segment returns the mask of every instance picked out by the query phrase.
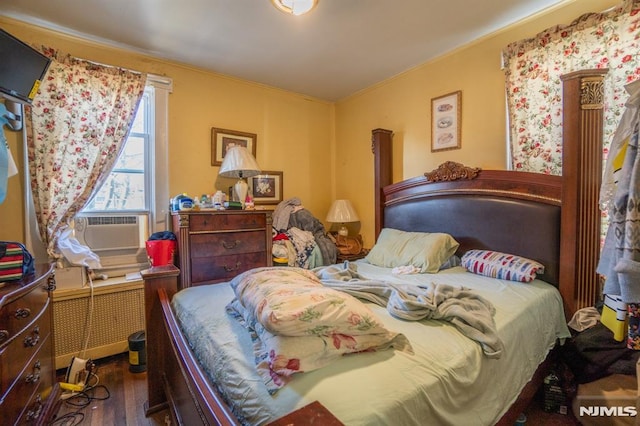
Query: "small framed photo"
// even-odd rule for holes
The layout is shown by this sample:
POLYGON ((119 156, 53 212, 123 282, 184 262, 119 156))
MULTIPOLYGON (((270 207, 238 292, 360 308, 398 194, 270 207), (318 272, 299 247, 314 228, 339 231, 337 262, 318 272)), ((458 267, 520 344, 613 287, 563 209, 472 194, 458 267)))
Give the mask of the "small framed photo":
POLYGON ((257 136, 256 134, 218 128, 213 127, 212 130, 211 150, 212 154, 211 162, 212 166, 220 166, 228 149, 233 146, 238 145, 246 147, 252 154, 256 158, 256 148, 257 136))
POLYGON ((248 185, 256 205, 263 204, 279 204, 283 199, 283 172, 279 171, 262 171, 261 174, 248 178, 248 185))
POLYGON ((431 99, 432 112, 431 117, 432 121, 431 126, 432 131, 431 140, 431 152, 457 149, 461 148, 461 90, 431 99))

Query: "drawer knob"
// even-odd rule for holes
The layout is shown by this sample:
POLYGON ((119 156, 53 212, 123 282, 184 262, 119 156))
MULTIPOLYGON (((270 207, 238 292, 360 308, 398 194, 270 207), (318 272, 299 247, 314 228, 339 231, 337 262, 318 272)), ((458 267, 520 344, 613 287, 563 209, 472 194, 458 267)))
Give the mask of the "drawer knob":
POLYGON ((34 364, 33 368, 33 372, 26 377, 25 379, 26 383, 34 383, 38 381, 39 381, 40 377, 41 364, 40 360, 37 360, 34 364))
POLYGON ((25 337, 24 342, 24 346, 27 347, 33 347, 37 345, 39 341, 40 338, 39 333, 39 328, 37 325, 30 336, 25 337))
POLYGON ((29 423, 39 418, 43 407, 41 396, 42 395, 38 394, 35 401, 33 408, 29 410, 26 414, 25 419, 27 423, 29 423))
POLYGON ((49 292, 55 291, 56 287, 55 275, 50 275, 48 279, 47 285, 44 286, 44 289, 49 292))
POLYGON ((236 240, 229 243, 225 241, 222 241, 222 244, 225 249, 233 249, 240 245, 241 243, 241 241, 240 240, 236 240))
POLYGON ((236 262, 235 266, 229 266, 225 265, 224 267, 225 271, 230 272, 235 271, 239 269, 241 265, 241 262, 239 261, 237 262, 236 262))
POLYGON ((22 319, 27 318, 30 316, 31 312, 29 308, 19 308, 15 311, 14 316, 17 319, 22 319))
POLYGON ((25 379, 25 382, 29 384, 32 383, 38 382, 40 378, 40 374, 38 373, 31 373, 33 374, 29 374, 25 379))
POLYGON ((5 340, 9 337, 9 333, 8 330, 3 330, 5 329, 1 330, 0 331, 0 342, 4 341, 5 340))

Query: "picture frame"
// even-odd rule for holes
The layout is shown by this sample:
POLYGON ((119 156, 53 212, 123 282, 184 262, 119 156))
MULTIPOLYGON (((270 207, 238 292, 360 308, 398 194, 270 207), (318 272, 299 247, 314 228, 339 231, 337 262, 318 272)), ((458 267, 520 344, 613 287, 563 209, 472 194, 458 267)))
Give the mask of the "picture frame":
POLYGON ((257 136, 256 134, 232 130, 213 127, 211 135, 211 149, 212 155, 211 162, 212 166, 220 166, 229 147, 235 145, 240 145, 246 147, 256 158, 256 150, 257 136))
POLYGON ((431 99, 431 152, 459 149, 461 148, 461 91, 456 91, 431 99))
POLYGON ((254 202, 257 205, 279 204, 283 199, 283 171, 262 171, 261 174, 248 178, 248 184, 250 192, 253 196, 254 202))

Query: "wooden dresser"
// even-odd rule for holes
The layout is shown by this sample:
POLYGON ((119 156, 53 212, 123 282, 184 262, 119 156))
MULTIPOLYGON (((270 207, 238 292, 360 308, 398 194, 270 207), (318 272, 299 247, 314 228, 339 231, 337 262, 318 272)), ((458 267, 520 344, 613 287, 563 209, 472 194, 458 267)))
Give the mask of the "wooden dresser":
POLYGON ((271 235, 272 223, 271 211, 261 210, 242 210, 208 211, 182 211, 172 213, 173 230, 177 237, 181 288, 208 283, 227 281, 240 273, 255 267, 268 266, 272 265, 272 233, 271 235))
POLYGON ((0 283, 0 393, 3 397, 0 401, 0 416, 2 424, 48 424, 58 407, 60 391, 55 379, 53 344, 51 293, 55 288, 54 269, 53 265, 36 265, 36 273, 19 281, 0 283))

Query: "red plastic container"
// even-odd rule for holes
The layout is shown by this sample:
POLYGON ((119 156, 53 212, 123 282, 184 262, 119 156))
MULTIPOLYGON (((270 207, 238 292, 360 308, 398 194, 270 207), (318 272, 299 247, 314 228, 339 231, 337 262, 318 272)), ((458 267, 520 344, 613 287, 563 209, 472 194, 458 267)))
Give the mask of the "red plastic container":
POLYGON ((172 264, 174 263, 174 254, 176 246, 176 241, 172 240, 151 240, 146 242, 146 249, 148 257, 152 266, 160 266, 172 264))

